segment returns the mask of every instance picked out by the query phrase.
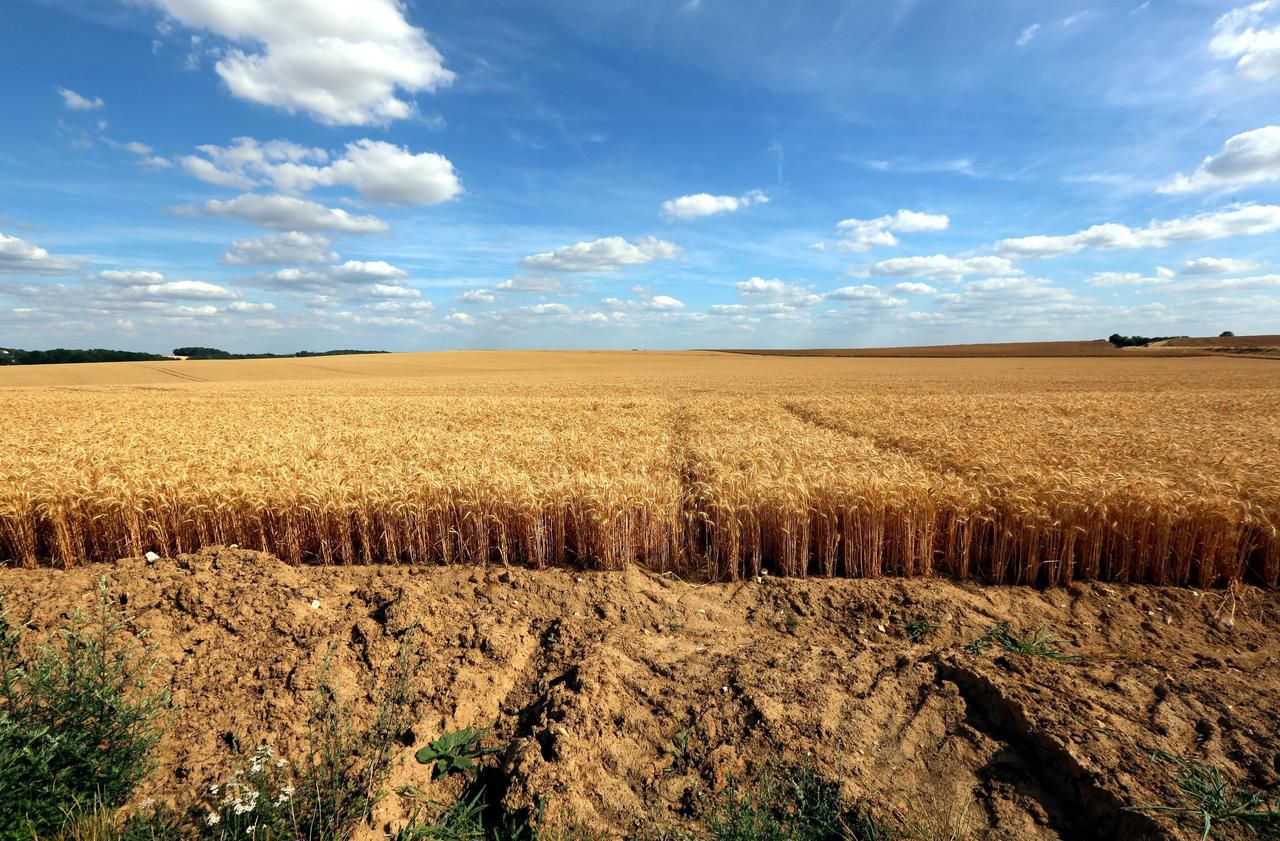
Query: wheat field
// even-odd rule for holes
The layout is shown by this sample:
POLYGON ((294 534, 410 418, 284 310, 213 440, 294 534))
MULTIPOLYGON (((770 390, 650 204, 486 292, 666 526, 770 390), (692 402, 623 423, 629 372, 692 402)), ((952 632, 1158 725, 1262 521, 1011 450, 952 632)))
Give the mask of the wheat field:
POLYGON ((728 579, 760 574, 857 576, 942 574, 986 581, 1055 585, 1079 578, 1212 585, 1241 578, 1276 585, 1280 573, 1280 368, 1272 361, 1239 359, 863 359, 767 357, 709 353, 474 352, 252 361, 96 364, 0 370, 5 435, 0 442, 0 562, 70 566, 153 551, 166 555, 216 543, 261 549, 296 563, 504 563, 612 569, 634 561, 660 571, 728 579))

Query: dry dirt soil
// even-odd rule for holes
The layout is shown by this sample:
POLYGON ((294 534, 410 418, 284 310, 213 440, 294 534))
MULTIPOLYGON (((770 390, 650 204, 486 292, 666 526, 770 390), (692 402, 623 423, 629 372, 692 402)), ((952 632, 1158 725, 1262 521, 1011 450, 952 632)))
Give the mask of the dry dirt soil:
MULTIPOLYGON (((431 787, 410 748, 459 726, 488 726, 509 748, 498 758, 508 781, 506 802, 517 807, 545 798, 548 818, 591 828, 606 838, 656 837, 664 828, 691 827, 690 808, 733 778, 749 779, 773 763, 810 763, 852 801, 863 798, 924 838, 1057 839, 1199 837, 1166 814, 1132 812, 1125 807, 1182 802, 1169 767, 1147 753, 1153 749, 1214 764, 1234 783, 1273 792, 1280 781, 1280 607, 1275 593, 1243 588, 1227 592, 1084 583, 1057 590, 981 586, 936 579, 782 580, 700 585, 633 569, 609 573, 508 568, 294 567, 254 551, 214 548, 152 563, 137 558, 71 570, 0 570, 11 616, 33 641, 63 625, 74 607, 90 608, 101 576, 149 635, 179 713, 163 746, 161 767, 139 794, 184 804, 198 790, 225 779, 238 758, 229 745, 270 743, 286 756, 300 749, 306 706, 326 655, 341 688, 364 715, 405 634, 416 626, 422 646, 421 695, 391 785, 431 787), (1060 662, 992 649, 975 657, 962 647, 998 621, 1053 631, 1076 661, 1060 662), (937 623, 936 633, 913 643, 906 625, 916 618, 937 623)), ((404 816, 406 805, 393 795, 360 838, 375 839, 404 816)))

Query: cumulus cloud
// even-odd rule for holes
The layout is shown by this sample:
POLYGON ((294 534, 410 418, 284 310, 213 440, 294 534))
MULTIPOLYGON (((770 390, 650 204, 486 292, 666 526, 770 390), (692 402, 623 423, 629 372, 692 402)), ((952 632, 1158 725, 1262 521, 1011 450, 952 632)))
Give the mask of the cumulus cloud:
POLYGON ((463 303, 485 304, 488 305, 497 302, 497 295, 490 290, 482 289, 477 290, 469 290, 457 296, 456 300, 463 303))
POLYGON ((1280 0, 1262 0, 1228 11, 1216 21, 1209 47, 1211 53, 1220 59, 1237 59, 1236 70, 1242 77, 1257 81, 1265 81, 1280 78, 1280 25, 1264 26, 1269 14, 1280 10, 1280 0))
POLYGON ((778 279, 767 279, 753 277, 745 281, 737 282, 735 286, 740 295, 748 300, 780 302, 799 307, 814 306, 822 300, 822 296, 813 292, 810 288, 794 284, 790 284, 778 279))
POLYGON ((842 251, 864 252, 873 247, 897 245, 899 241, 893 232, 903 233, 936 232, 949 228, 949 217, 941 214, 933 214, 908 210, 900 210, 893 214, 868 220, 847 219, 837 223, 837 229, 842 232, 842 238, 836 244, 842 251))
POLYGON ((601 303, 605 309, 657 313, 678 311, 684 308, 684 303, 678 299, 664 294, 656 294, 650 289, 646 287, 633 287, 632 292, 638 296, 633 299, 604 298, 601 303))
POLYGON ((87 98, 68 88, 61 87, 56 89, 62 98, 65 108, 84 111, 101 109, 106 105, 102 97, 87 98))
POLYGON ((936 294, 937 289, 927 284, 918 282, 908 282, 899 282, 892 287, 894 291, 905 294, 918 295, 931 295, 936 294))
POLYGON ((640 265, 656 260, 670 260, 679 256, 681 250, 673 244, 653 237, 646 237, 631 243, 621 237, 613 236, 567 246, 522 258, 521 265, 526 268, 539 271, 584 272, 612 272, 629 265, 640 265))
POLYGON ((331 247, 331 241, 323 235, 290 230, 284 233, 234 241, 219 262, 232 265, 292 264, 301 263, 305 264, 335 262, 340 256, 331 247))
MULTIPOLYGON (((244 194, 230 200, 208 200, 204 206, 204 211, 211 214, 234 218, 264 227, 288 231, 331 231, 349 233, 375 233, 388 231, 389 227, 385 222, 373 216, 355 216, 340 208, 330 208, 318 203, 290 196, 274 195, 244 194)), ((177 208, 180 213, 192 214, 200 211, 189 206, 177 208)))
POLYGON ((341 264, 318 268, 289 267, 243 279, 246 284, 288 292, 338 293, 351 296, 359 286, 360 294, 380 298, 403 297, 419 297, 419 292, 402 287, 397 281, 408 277, 408 271, 384 261, 367 261, 349 260, 341 264))
POLYGON ((259 141, 250 137, 236 137, 229 146, 203 145, 196 148, 200 154, 182 157, 181 165, 189 174, 211 184, 239 189, 270 186, 283 193, 296 194, 320 187, 349 186, 370 200, 394 204, 438 204, 457 197, 463 190, 451 161, 433 152, 412 153, 406 148, 382 141, 364 139, 346 144, 344 153, 332 159, 325 149, 302 146, 286 140, 259 141))
POLYGON ((237 301, 228 305, 227 310, 234 312, 250 314, 276 311, 276 307, 274 303, 269 302, 253 303, 241 301, 237 301))
POLYGON ((1280 290, 1280 275, 1276 274, 1254 276, 1206 279, 1179 283, 1168 287, 1168 291, 1180 293, 1196 293, 1247 290, 1280 290))
POLYGON ((1041 23, 1033 23, 1022 30, 1016 42, 1019 47, 1025 46, 1033 40, 1042 28, 1041 23))
POLYGON ((961 258, 943 255, 892 258, 868 266, 854 267, 852 274, 865 276, 931 278, 941 280, 954 280, 972 275, 1012 275, 1020 273, 1007 258, 990 256, 961 258))
POLYGON ((0 233, 0 273, 17 274, 56 275, 74 270, 77 265, 72 261, 52 256, 44 249, 15 236, 11 236, 0 233))
POLYGON ((99 278, 114 284, 125 286, 156 284, 163 282, 164 276, 159 272, 144 270, 106 270, 99 273, 99 278))
POLYGON ((1251 260, 1235 258, 1220 258, 1204 257, 1186 261, 1182 270, 1183 274, 1192 275, 1240 274, 1255 271, 1263 267, 1263 263, 1251 260))
POLYGON ((668 219, 689 220, 736 211, 752 205, 767 203, 769 199, 765 193, 759 190, 753 190, 740 197, 702 193, 682 196, 665 201, 661 206, 662 214, 668 219))
POLYGON ((359 3, 335 3, 328 0, 262 0, 250 3, 239 0, 150 0, 186 27, 211 31, 239 45, 222 50, 215 69, 234 97, 303 114, 330 125, 383 124, 411 116, 416 106, 400 95, 434 91, 453 82, 454 76, 422 30, 405 20, 403 5, 395 0, 365 0, 359 3))
POLYGON ((1136 272, 1115 272, 1111 271, 1096 273, 1086 279, 1085 283, 1090 286, 1102 288, 1121 286, 1151 286, 1168 284, 1175 276, 1175 272, 1165 267, 1158 267, 1154 275, 1146 275, 1136 272))
POLYGON ((107 296, 153 300, 239 300, 239 293, 217 284, 194 280, 180 280, 166 281, 162 273, 144 270, 106 270, 99 273, 99 279, 111 284, 113 291, 107 292, 107 296))
POLYGON ((869 284, 842 287, 825 294, 825 298, 829 300, 856 302, 861 305, 883 308, 894 308, 902 306, 907 302, 901 299, 893 297, 880 288, 869 284))
POLYGON ((1218 153, 1205 158, 1196 172, 1189 176, 1180 173, 1170 182, 1158 188, 1161 193, 1181 193, 1231 187, 1280 180, 1280 126, 1271 125, 1234 135, 1228 139, 1218 153))
POLYGON ((1144 227, 1134 228, 1118 223, 1096 225, 1073 234, 1060 236, 1033 236, 1001 240, 996 245, 996 252, 1007 257, 1026 258, 1054 257, 1090 248, 1104 250, 1165 247, 1174 243, 1214 240, 1237 236, 1259 235, 1280 230, 1280 205, 1250 205, 1233 209, 1162 221, 1153 221, 1144 227))
POLYGON ((560 278, 549 275, 515 275, 495 285, 494 289, 499 291, 520 293, 562 295, 567 294, 569 290, 560 278))

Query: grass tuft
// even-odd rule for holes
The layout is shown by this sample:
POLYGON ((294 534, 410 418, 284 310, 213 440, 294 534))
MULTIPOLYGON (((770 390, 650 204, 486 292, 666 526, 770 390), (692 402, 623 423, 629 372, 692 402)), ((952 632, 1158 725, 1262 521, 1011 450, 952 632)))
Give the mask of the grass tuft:
POLYGON ((1038 657, 1063 662, 1074 662, 1080 659, 1079 655, 1069 654, 1062 650, 1059 639, 1049 634, 1042 628, 1036 631, 1020 630, 1006 622, 999 622, 990 627, 985 634, 965 644, 963 648, 968 653, 974 656, 978 656, 986 652, 993 643, 998 645, 1006 652, 1029 657, 1038 657))
POLYGON ((1193 823, 1200 832, 1202 841, 1221 836, 1219 832, 1241 830, 1247 837, 1263 839, 1280 839, 1280 794, 1271 802, 1259 791, 1238 789, 1231 786, 1216 767, 1203 763, 1176 757, 1161 751, 1154 751, 1153 757, 1172 766, 1175 781, 1185 801, 1178 805, 1156 805, 1132 807, 1133 811, 1157 812, 1171 814, 1193 823))

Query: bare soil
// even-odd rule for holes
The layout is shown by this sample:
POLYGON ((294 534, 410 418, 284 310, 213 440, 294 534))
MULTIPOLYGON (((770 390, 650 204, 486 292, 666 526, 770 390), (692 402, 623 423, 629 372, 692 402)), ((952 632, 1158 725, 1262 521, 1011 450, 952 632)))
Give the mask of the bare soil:
MULTIPOLYGON (((259 553, 225 547, 150 563, 138 558, 70 570, 0 570, 11 619, 25 627, 28 644, 63 625, 74 607, 90 608, 101 576, 148 634, 179 713, 163 746, 161 767, 138 795, 183 804, 208 785, 223 781, 240 756, 265 741, 287 756, 300 750, 308 699, 326 657, 340 687, 363 715, 411 627, 423 644, 415 720, 391 782, 433 790, 411 748, 459 726, 489 727, 508 748, 500 757, 509 807, 544 801, 550 821, 577 824, 608 838, 654 837, 667 828, 690 828, 697 804, 735 779, 750 779, 774 763, 810 763, 851 801, 862 799, 922 837, 1011 839, 1198 838, 1167 814, 1134 812, 1125 807, 1181 803, 1169 766, 1149 756, 1149 748, 1213 764, 1233 783, 1273 793, 1280 780, 1280 604, 1275 593, 1240 586, 1229 592, 1088 583, 1047 591, 926 579, 820 580, 781 579, 698 585, 634 568, 612 573, 491 567, 294 567, 259 553), (991 649, 975 656, 963 648, 998 621, 1052 631, 1077 661, 1063 662, 991 649), (906 626, 918 618, 937 623, 936 632, 914 643, 906 626)), ((361 838, 374 839, 403 818, 407 805, 391 795, 361 838)))

